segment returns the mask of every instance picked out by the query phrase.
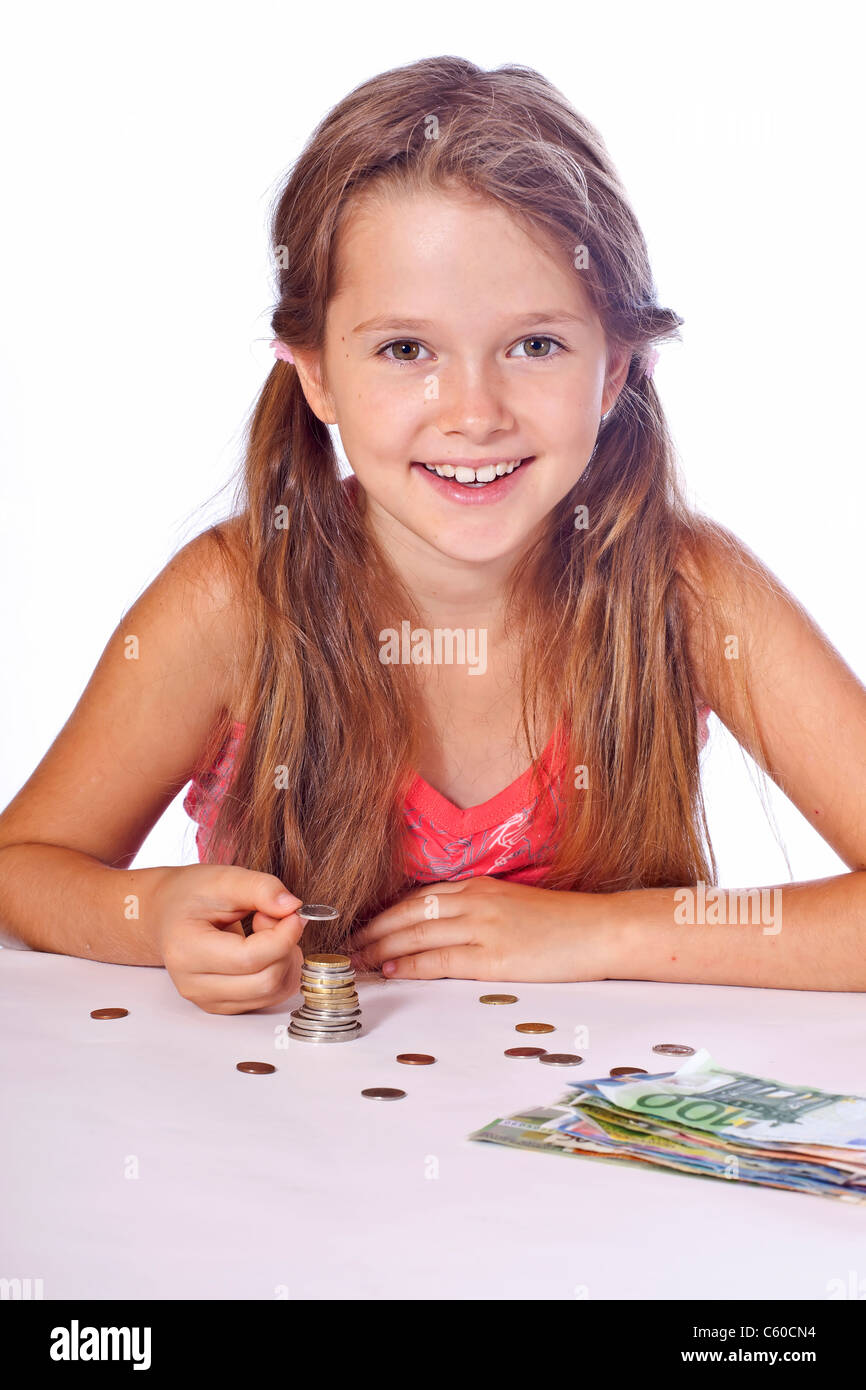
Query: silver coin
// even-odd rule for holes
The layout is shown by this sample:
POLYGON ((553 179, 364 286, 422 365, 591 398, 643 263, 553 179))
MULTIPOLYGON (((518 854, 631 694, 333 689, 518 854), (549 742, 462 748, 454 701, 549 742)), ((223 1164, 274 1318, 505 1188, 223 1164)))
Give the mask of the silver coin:
POLYGON ((324 966, 315 966, 307 960, 302 965, 302 976, 308 977, 312 980, 325 982, 330 985, 336 983, 341 979, 345 978, 349 979, 354 978, 355 970, 353 966, 342 965, 324 966))
POLYGON ((407 1093, 399 1088, 383 1087, 370 1087, 362 1090, 361 1095, 367 1098, 383 1100, 393 1100, 404 1098, 407 1093))
POLYGON ((653 1045, 652 1051, 655 1053, 676 1056, 687 1056, 694 1055, 695 1049, 686 1045, 666 1044, 653 1045))
POLYGON ((292 1016, 291 1022, 308 1030, 319 1031, 334 1031, 347 1028, 360 1020, 360 1010, 353 1013, 335 1018, 312 1016, 301 1013, 292 1016))
POLYGON ((337 1026, 345 1023, 349 1019, 359 1016, 361 1012, 360 1008, 355 1008, 339 1013, 332 1011, 312 1011, 303 1006, 297 1010, 291 1012, 291 1017, 300 1020, 305 1020, 318 1026, 337 1026))
POLYGON ((345 1033, 361 1022, 359 1018, 356 1014, 348 1019, 340 1019, 334 1023, 322 1023, 317 1019, 306 1019, 302 1016, 292 1020, 291 1026, 301 1030, 305 1033, 345 1033))
POLYGON ((308 1033, 301 1030, 289 1030, 290 1034, 300 1040, 315 1041, 325 1041, 341 1039, 348 1039, 358 1035, 362 1031, 360 1024, 354 1029, 337 1033, 320 1033, 312 1032, 308 1033))
POLYGON ((334 1025, 323 1025, 316 1021, 312 1021, 301 1018, 293 1019, 291 1026, 296 1028, 300 1031, 311 1033, 333 1033, 350 1031, 362 1021, 356 1017, 334 1025))
POLYGON ((582 1063, 583 1058, 575 1054, 561 1053, 546 1053, 538 1059, 541 1064, 560 1066, 573 1066, 582 1063))
POLYGON ((354 1031, 344 1033, 319 1035, 307 1035, 292 1031, 292 1025, 288 1030, 288 1034, 297 1040, 306 1041, 313 1044, 320 1044, 339 1043, 352 1040, 361 1034, 363 1030, 360 1024, 354 1031))
POLYGON ((325 1012, 300 1012, 296 1015, 296 1019, 317 1027, 329 1028, 343 1026, 349 1021, 362 1015, 358 1008, 343 1013, 325 1012))
POLYGON ((333 977, 321 975, 314 976, 302 971, 301 984, 319 990, 336 990, 354 986, 356 982, 354 972, 333 977))
POLYGON ((317 904, 303 903, 296 911, 296 915, 308 920, 332 920, 340 915, 338 910, 331 906, 323 904, 317 904))

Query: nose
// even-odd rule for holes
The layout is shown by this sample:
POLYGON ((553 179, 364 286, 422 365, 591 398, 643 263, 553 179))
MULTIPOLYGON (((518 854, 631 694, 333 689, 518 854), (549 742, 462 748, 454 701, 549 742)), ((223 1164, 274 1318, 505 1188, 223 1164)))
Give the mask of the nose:
POLYGON ((482 440, 493 432, 513 430, 515 420, 507 401, 506 386, 501 373, 494 365, 479 365, 452 363, 436 374, 438 395, 437 423, 442 434, 459 433, 482 440))

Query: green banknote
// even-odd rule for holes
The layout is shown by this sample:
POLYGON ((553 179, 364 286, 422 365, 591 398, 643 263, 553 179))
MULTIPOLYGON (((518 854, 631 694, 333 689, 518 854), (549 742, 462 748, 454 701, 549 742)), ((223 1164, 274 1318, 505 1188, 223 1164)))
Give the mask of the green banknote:
POLYGON ((532 1109, 495 1120, 469 1135, 470 1139, 547 1152, 634 1163, 701 1176, 737 1180, 866 1204, 866 1144, 861 1117, 866 1118, 864 1097, 829 1094, 812 1087, 796 1087, 716 1067, 704 1049, 675 1071, 619 1080, 608 1077, 569 1085, 571 1091, 554 1106, 532 1109))

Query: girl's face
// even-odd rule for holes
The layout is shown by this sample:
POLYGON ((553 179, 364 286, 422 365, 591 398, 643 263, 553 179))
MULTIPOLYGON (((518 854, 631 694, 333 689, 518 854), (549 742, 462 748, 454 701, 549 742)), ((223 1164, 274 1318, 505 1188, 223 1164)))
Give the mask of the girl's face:
POLYGON ((613 404, 628 371, 624 352, 608 363, 604 333, 581 283, 581 274, 553 247, 528 234, 501 206, 460 194, 427 193, 368 199, 348 216, 339 241, 340 285, 328 308, 324 353, 294 353, 307 399, 320 420, 338 425, 345 453, 367 496, 366 515, 383 535, 433 559, 433 552, 473 567, 515 555, 580 476, 590 459, 602 414, 613 404), (523 460, 503 481, 468 488, 427 471, 424 463, 479 468, 523 460))

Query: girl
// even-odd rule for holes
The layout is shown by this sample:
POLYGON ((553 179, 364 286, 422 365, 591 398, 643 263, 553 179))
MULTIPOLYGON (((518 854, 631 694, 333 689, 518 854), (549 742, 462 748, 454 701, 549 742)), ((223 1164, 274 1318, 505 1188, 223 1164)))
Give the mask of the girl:
POLYGON ((450 55, 412 64, 363 83, 322 120, 293 169, 272 215, 279 295, 272 321, 276 359, 249 422, 242 503, 234 516, 184 547, 122 620, 67 726, 0 820, 1 922, 33 947, 125 963, 165 965, 182 995, 209 1012, 233 1013, 279 1003, 298 991, 302 948, 351 949, 355 963, 401 977, 543 982, 625 978, 827 989, 866 989, 866 691, 793 597, 732 533, 686 506, 652 372, 656 344, 677 336, 681 318, 658 303, 642 234, 600 136, 541 75, 521 65, 486 71, 450 55), (742 915, 743 896, 717 889, 698 765, 710 707, 817 828, 852 872, 775 891, 773 917, 742 915), (149 828, 192 776, 184 806, 198 822, 199 865, 128 870, 149 828), (296 918, 302 900, 333 903, 342 914, 330 931, 296 918), (328 425, 337 424, 354 475, 341 481, 328 425))

